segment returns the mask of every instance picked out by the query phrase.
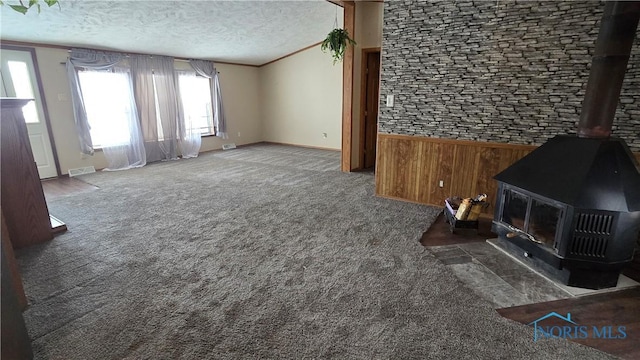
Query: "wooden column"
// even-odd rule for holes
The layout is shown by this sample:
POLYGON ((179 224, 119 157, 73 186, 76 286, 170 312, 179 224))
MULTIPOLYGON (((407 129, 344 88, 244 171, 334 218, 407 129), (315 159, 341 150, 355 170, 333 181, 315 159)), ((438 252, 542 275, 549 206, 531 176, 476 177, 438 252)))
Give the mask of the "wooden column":
POLYGON ((5 228, 4 217, 2 217, 2 246, 0 249, 1 257, 0 261, 1 269, 1 297, 0 301, 1 307, 0 315, 1 319, 1 342, 0 346, 1 352, 0 357, 3 359, 32 359, 33 356, 29 338, 21 311, 25 306, 20 302, 24 300, 24 292, 20 293, 22 284, 18 274, 13 272, 12 265, 15 266, 15 262, 12 262, 13 258, 13 254, 5 228), (20 290, 17 288, 19 284, 20 290), (16 283, 16 278, 19 283, 16 283))
POLYGON ((17 298, 18 304, 21 310, 25 309, 27 305, 27 299, 24 290, 22 280, 15 258, 14 252, 11 243, 9 234, 6 226, 4 214, 2 212, 1 217, 1 232, 2 250, 4 254, 4 260, 6 260, 10 275, 13 288, 17 298))
POLYGON ((1 105, 1 117, 0 121, 1 137, 0 141, 1 147, 0 157, 1 169, 1 201, 7 228, 14 248, 20 248, 44 242, 52 239, 50 218, 36 164, 33 155, 27 130, 21 108, 31 100, 25 99, 2 98, 0 101, 1 105))
MULTIPOLYGON (((341 164, 341 171, 348 172, 353 169, 352 164, 352 118, 353 96, 353 81, 354 59, 354 46, 348 46, 345 52, 343 63, 343 95, 342 118, 342 141, 341 164)), ((355 38, 355 1, 343 1, 344 15, 344 28, 352 39, 355 38)))

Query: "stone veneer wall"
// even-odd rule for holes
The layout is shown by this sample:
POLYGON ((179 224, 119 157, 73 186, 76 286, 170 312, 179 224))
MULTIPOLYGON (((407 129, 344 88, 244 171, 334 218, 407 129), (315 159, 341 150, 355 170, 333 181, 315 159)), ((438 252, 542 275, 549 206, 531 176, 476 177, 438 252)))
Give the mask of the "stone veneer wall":
MULTIPOLYGON (((557 134, 575 133, 604 5, 598 2, 463 1, 444 1, 440 2, 397 0, 384 2, 384 17, 379 131, 384 133, 521 144, 539 145, 557 134), (385 98, 389 94, 395 95, 395 107, 385 107, 385 98)), ((614 135, 625 139, 633 151, 640 151, 640 43, 636 38, 614 124, 614 135)))

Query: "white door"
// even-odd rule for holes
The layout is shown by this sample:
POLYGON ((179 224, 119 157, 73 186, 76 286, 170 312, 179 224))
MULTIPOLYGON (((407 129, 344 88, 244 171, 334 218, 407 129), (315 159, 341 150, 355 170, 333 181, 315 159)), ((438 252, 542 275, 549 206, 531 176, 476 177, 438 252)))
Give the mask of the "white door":
POLYGON ((38 170, 41 179, 58 176, 55 164, 50 138, 45 120, 39 88, 36 79, 31 52, 23 51, 0 49, 1 66, 2 96, 25 98, 35 99, 23 107, 23 111, 33 154, 38 170))

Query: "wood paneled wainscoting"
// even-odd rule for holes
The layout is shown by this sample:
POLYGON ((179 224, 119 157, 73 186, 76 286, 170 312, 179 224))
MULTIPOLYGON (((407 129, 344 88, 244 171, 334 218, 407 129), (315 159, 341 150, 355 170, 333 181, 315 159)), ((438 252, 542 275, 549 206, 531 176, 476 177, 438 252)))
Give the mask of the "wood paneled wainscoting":
MULTIPOLYGON (((451 196, 472 197, 480 193, 486 193, 490 204, 495 204, 498 183, 492 178, 498 173, 534 150, 538 146, 494 143, 386 134, 379 133, 376 166, 376 192, 378 196, 432 205, 443 206, 444 199, 451 196), (438 186, 443 180, 443 187, 438 186)), ((493 214, 493 205, 485 210, 485 214, 493 214)), ((640 154, 636 152, 635 156, 640 163, 640 154)))

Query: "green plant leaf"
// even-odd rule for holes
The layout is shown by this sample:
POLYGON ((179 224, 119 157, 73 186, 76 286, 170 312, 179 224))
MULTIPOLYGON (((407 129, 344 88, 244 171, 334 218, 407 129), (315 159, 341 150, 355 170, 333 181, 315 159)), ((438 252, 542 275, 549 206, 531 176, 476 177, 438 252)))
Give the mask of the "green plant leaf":
POLYGON ((24 6, 20 5, 9 5, 12 9, 23 14, 26 14, 28 10, 28 8, 24 6))
POLYGON ((44 0, 46 4, 50 7, 58 3, 60 1, 56 0, 44 0))
POLYGON ((321 50, 325 52, 329 50, 333 59, 334 66, 336 62, 337 62, 342 60, 348 45, 355 45, 356 43, 349 37, 348 32, 344 29, 335 28, 329 33, 321 45, 321 50))
POLYGON ((29 3, 28 7, 30 8, 34 5, 38 3, 38 0, 30 0, 29 3))

